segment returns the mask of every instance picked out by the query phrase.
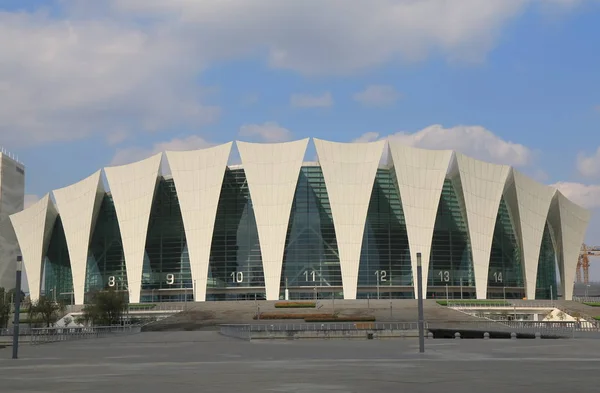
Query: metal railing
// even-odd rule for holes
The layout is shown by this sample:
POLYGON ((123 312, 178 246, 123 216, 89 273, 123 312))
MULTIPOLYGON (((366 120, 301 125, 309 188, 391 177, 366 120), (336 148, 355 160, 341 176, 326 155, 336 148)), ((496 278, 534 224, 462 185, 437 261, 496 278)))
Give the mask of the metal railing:
MULTIPOLYGON (((283 323, 269 324, 220 325, 220 333, 226 336, 247 340, 255 338, 280 337, 278 338, 293 337, 296 333, 307 332, 314 332, 327 334, 335 332, 342 333, 346 336, 365 336, 366 332, 389 331, 406 331, 419 329, 417 323, 394 323, 372 322, 361 322, 357 323, 314 323, 292 324, 283 323)), ((587 337, 591 334, 595 337, 600 336, 600 329, 591 323, 582 322, 502 321, 482 321, 425 322, 425 327, 428 331, 437 329, 463 331, 480 331, 483 337, 484 332, 497 332, 535 335, 537 333, 548 336, 563 337, 587 337)))
POLYGON ((479 303, 475 302, 471 303, 463 302, 454 302, 450 301, 445 305, 450 308, 502 308, 513 307, 513 305, 509 303, 504 303, 502 300, 497 303, 479 303))
POLYGON ((429 328, 437 329, 475 330, 484 332, 486 331, 490 332, 527 333, 531 334, 538 333, 546 334, 565 337, 574 337, 579 333, 591 333, 600 334, 600 329, 592 323, 586 322, 567 321, 563 322, 543 321, 458 321, 454 322, 443 322, 431 323, 429 328))
POLYGON ((121 326, 82 327, 70 327, 32 328, 30 332, 30 337, 32 345, 55 342, 94 338, 99 338, 117 335, 118 334, 126 334, 139 333, 141 330, 140 326, 136 325, 121 326))
MULTIPOLYGON (((354 332, 377 331, 386 330, 395 331, 399 331, 417 330, 419 325, 415 322, 402 323, 378 322, 349 322, 345 323, 303 323, 291 324, 287 323, 261 324, 238 324, 220 325, 220 333, 226 336, 244 339, 251 339, 254 333, 276 333, 313 332, 330 332, 337 331, 354 332)), ((425 322, 425 329, 429 326, 425 322)))
POLYGON ((536 329, 560 331, 570 331, 574 330, 579 331, 590 331, 599 332, 600 330, 592 322, 583 322, 571 321, 565 322, 543 321, 504 321, 499 322, 512 328, 527 329, 536 329))
POLYGON ((501 300, 497 303, 493 302, 487 303, 479 303, 475 302, 471 303, 463 302, 455 302, 449 301, 446 307, 459 309, 460 308, 527 308, 558 308, 555 304, 550 301, 546 302, 518 301, 514 302, 510 301, 505 302, 501 300))
MULTIPOLYGON (((31 329, 29 326, 21 324, 19 328, 19 336, 26 336, 30 334, 31 329)), ((12 336, 14 333, 14 328, 11 326, 7 328, 0 329, 0 336, 12 336)))
POLYGON ((600 297, 594 296, 573 296, 573 300, 579 302, 596 302, 600 303, 600 297))
POLYGON ((176 302, 170 303, 166 302, 164 303, 156 303, 156 306, 151 308, 146 308, 134 307, 128 311, 130 312, 141 311, 182 311, 187 308, 187 304, 179 302, 175 303, 176 302))

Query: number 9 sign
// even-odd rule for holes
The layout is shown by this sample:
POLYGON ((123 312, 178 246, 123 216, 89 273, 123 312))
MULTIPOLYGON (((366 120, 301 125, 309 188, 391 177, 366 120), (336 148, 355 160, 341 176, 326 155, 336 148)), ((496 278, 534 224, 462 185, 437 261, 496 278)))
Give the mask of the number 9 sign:
POLYGON ((167 274, 166 277, 166 284, 171 285, 173 285, 175 280, 174 274, 167 274))

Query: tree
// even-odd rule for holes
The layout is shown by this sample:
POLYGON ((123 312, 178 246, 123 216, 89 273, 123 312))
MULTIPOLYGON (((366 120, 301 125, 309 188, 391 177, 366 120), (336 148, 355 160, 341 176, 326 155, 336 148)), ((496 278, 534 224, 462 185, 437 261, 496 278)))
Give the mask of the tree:
POLYGON ((4 328, 8 327, 8 323, 10 318, 11 306, 11 301, 10 294, 2 287, 0 287, 0 328, 4 328))
POLYGON ((127 300, 122 292, 118 292, 112 289, 97 292, 92 296, 91 303, 86 305, 83 309, 83 317, 85 321, 95 325, 106 326, 120 324, 123 316, 127 308, 127 300))
POLYGON ((65 305, 61 303, 54 302, 49 298, 45 296, 41 296, 37 301, 33 302, 29 305, 29 317, 33 320, 38 319, 42 321, 46 324, 46 327, 49 327, 57 321, 61 317, 61 313, 65 311, 65 305))
MULTIPOLYGON (((16 292, 16 288, 12 288, 14 289, 11 289, 6 292, 11 302, 15 303, 15 299, 14 295, 16 292)), ((22 290, 21 292, 21 296, 20 301, 22 306, 23 305, 25 301, 26 297, 25 293, 22 290)))
POLYGON ((66 327, 68 327, 73 321, 74 320, 70 317, 65 317, 63 320, 65 328, 66 327))

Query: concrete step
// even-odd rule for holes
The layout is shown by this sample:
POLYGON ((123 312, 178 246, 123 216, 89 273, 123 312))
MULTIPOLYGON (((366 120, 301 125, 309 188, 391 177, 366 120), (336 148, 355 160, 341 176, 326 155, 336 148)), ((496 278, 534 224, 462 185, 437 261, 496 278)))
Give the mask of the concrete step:
MULTIPOLYGON (((260 313, 298 314, 298 321, 302 321, 302 315, 313 313, 335 313, 342 316, 374 316, 378 321, 399 322, 416 322, 418 318, 417 300, 358 300, 319 300, 316 308, 300 309, 278 309, 274 306, 276 302, 218 302, 192 303, 187 310, 146 326, 145 330, 194 330, 214 327, 223 324, 270 323, 266 321, 257 321, 253 319, 260 307, 260 313)), ((480 319, 452 309, 438 305, 434 300, 425 300, 424 305, 424 315, 426 321, 480 321, 480 319)))

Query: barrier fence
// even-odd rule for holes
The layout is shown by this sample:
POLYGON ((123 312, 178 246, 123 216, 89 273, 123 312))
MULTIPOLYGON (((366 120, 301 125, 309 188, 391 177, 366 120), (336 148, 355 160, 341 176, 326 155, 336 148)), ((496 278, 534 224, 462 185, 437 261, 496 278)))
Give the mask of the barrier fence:
POLYGON ((501 299, 499 302, 482 303, 472 302, 474 303, 466 302, 455 302, 449 301, 446 306, 450 308, 484 309, 491 309, 504 308, 517 309, 536 308, 543 308, 545 309, 556 308, 556 305, 551 301, 544 302, 526 301, 508 301, 504 303, 501 299))
MULTIPOLYGON (((26 336, 30 335, 31 330, 30 326, 20 325, 19 330, 19 336, 26 336)), ((12 336, 14 333, 14 328, 11 326, 7 328, 0 329, 0 336, 12 336)))
POLYGON ((139 333, 142 328, 138 325, 133 325, 121 326, 82 327, 74 327, 70 328, 66 327, 40 328, 32 328, 30 332, 30 339, 32 345, 63 341, 69 341, 82 339, 99 338, 117 335, 139 333))
POLYGON ((588 303, 586 302, 592 303, 596 303, 596 302, 600 303, 600 297, 594 296, 573 296, 573 300, 579 302, 583 302, 588 303))
MULTIPOLYGON (((290 324, 286 323, 264 324, 256 324, 220 325, 220 333, 226 336, 249 340, 255 335, 259 335, 263 333, 305 332, 330 332, 339 331, 354 332, 377 331, 385 330, 394 331, 400 331, 417 330, 419 325, 415 322, 402 323, 378 322, 350 322, 346 323, 302 323, 290 324)), ((425 329, 427 329, 427 323, 425 323, 425 329)))
MULTIPOLYGON (((359 322, 361 323, 338 323, 268 324, 224 325, 220 325, 220 333, 226 336, 247 340, 254 338, 278 337, 291 336, 295 333, 304 332, 348 332, 348 336, 359 335, 367 331, 375 332, 380 331, 406 331, 418 329, 418 323, 359 322)), ((535 335, 536 332, 547 336, 564 337, 600 337, 600 328, 591 323, 581 322, 549 322, 527 321, 461 321, 445 322, 425 322, 425 330, 431 330, 440 329, 444 330, 469 331, 515 333, 535 335)))
POLYGON ((592 323, 586 322, 567 321, 563 322, 543 321, 509 321, 504 320, 500 321, 467 321, 445 322, 439 322, 432 324, 436 326, 449 326, 467 329, 471 328, 479 330, 482 329, 507 329, 527 331, 531 332, 536 331, 571 332, 571 331, 590 332, 600 332, 600 329, 592 323))

